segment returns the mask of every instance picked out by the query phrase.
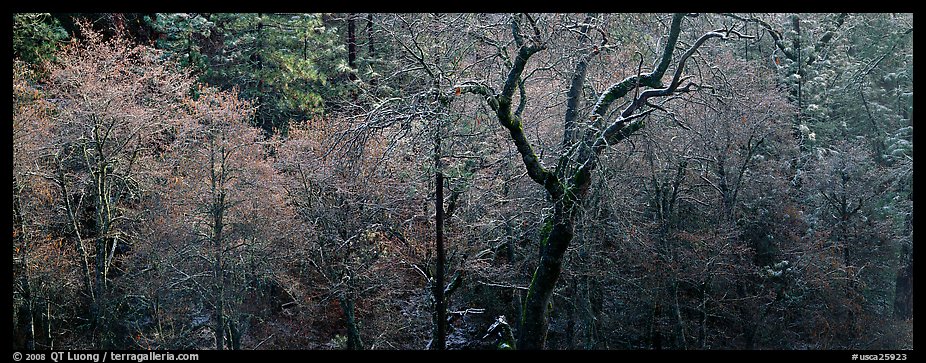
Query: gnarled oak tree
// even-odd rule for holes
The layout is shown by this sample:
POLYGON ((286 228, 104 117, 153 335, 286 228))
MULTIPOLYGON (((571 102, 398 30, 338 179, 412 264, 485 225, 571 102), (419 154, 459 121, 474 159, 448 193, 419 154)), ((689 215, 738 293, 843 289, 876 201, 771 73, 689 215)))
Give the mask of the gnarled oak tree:
MULTIPOLYGON (((522 115, 527 97, 522 75, 531 57, 548 48, 537 22, 528 14, 513 15, 511 19, 511 33, 517 48, 517 53, 510 65, 507 76, 499 92, 484 82, 468 81, 457 86, 461 92, 481 95, 495 114, 500 125, 509 131, 511 140, 517 148, 529 177, 545 189, 553 214, 548 216, 540 233, 541 249, 538 265, 533 275, 522 312, 518 343, 519 349, 541 349, 544 345, 547 323, 546 318, 549 302, 562 269, 563 257, 572 240, 577 216, 588 193, 592 173, 602 152, 610 146, 622 141, 644 126, 645 116, 663 108, 650 102, 679 93, 697 90, 699 85, 688 81, 690 76, 683 76, 686 62, 707 40, 741 34, 724 29, 704 33, 678 57, 674 57, 685 14, 674 14, 660 58, 653 70, 647 73, 638 73, 612 85, 599 95, 588 115, 580 114, 579 108, 588 65, 600 51, 607 37, 600 46, 593 46, 576 63, 567 93, 566 110, 563 120, 562 151, 554 168, 547 167, 536 154, 524 130, 522 115), (630 95, 630 101, 616 117, 611 117, 609 111, 614 102, 630 95), (513 102, 516 90, 520 90, 520 104, 513 110, 513 102), (672 63, 675 68, 667 84, 664 79, 672 63)), ((590 41, 589 30, 595 15, 589 15, 579 29, 585 41, 590 41)))

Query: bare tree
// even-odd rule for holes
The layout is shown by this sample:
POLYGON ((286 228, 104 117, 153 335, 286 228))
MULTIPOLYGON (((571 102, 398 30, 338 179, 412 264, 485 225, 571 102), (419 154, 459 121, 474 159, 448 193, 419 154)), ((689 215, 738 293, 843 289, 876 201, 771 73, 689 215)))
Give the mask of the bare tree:
POLYGON ((47 92, 56 96, 53 102, 58 111, 51 117, 49 137, 41 155, 45 176, 59 187, 61 201, 80 260, 85 287, 91 300, 91 319, 98 334, 99 344, 108 344, 112 337, 109 301, 111 276, 119 254, 136 239, 136 228, 142 220, 138 206, 145 193, 147 179, 144 175, 152 169, 147 166, 162 145, 161 135, 171 124, 179 112, 180 101, 192 82, 191 78, 158 59, 159 53, 152 49, 132 44, 121 30, 107 40, 87 23, 79 23, 83 40, 71 44, 58 53, 58 60, 50 66, 47 92))
MULTIPOLYGON (((573 238, 576 218, 588 193, 592 172, 598 164, 598 158, 608 147, 624 140, 642 127, 646 116, 663 107, 650 103, 658 99, 698 89, 699 85, 688 81, 690 76, 683 76, 686 61, 710 38, 725 38, 739 33, 723 29, 706 33, 697 39, 675 62, 675 71, 667 85, 662 79, 672 63, 685 14, 674 14, 661 55, 652 72, 636 74, 612 85, 599 95, 587 117, 583 121, 577 110, 588 64, 599 52, 607 38, 602 38, 599 46, 590 47, 575 65, 571 83, 567 92, 567 107, 563 123, 564 134, 561 154, 552 170, 545 166, 524 132, 522 114, 527 99, 521 77, 529 59, 548 47, 534 17, 526 13, 511 16, 510 27, 517 51, 500 91, 485 83, 477 81, 462 82, 457 86, 464 92, 483 96, 499 122, 508 132, 521 157, 529 177, 544 188, 553 211, 547 218, 541 233, 541 252, 538 265, 530 284, 521 318, 518 345, 520 349, 543 349, 546 332, 548 304, 561 272, 563 257, 573 238), (643 87, 643 92, 634 92, 630 102, 615 118, 610 119, 609 109, 614 102, 643 87), (513 102, 517 89, 521 92, 518 108, 513 109, 513 102)), ((588 39, 589 26, 583 25, 579 29, 588 39)), ((589 15, 585 22, 590 22, 595 17, 589 15)))

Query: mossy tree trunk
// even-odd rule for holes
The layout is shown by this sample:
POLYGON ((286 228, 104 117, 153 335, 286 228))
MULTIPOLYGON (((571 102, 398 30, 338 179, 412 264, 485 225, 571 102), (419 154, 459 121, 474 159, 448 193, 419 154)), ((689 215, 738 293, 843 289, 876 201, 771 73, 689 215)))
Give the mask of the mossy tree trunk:
POLYGON ((354 303, 352 298, 345 293, 338 299, 345 317, 347 328, 347 350, 363 350, 364 348, 355 316, 354 311, 354 303))

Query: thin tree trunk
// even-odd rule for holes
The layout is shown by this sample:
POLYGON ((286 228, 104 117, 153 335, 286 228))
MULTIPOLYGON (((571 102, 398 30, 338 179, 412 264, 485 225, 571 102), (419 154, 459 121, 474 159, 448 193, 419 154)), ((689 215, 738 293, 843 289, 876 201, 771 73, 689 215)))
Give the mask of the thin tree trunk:
POLYGON ((441 141, 439 126, 437 132, 435 139, 435 148, 434 161, 436 172, 435 179, 436 241, 436 257, 435 276, 432 287, 435 300, 435 311, 434 315, 435 333, 431 348, 435 350, 444 350, 446 347, 446 301, 444 295, 444 280, 445 258, 443 235, 444 222, 443 193, 443 176, 440 166, 441 141))
POLYGON ((685 330, 684 321, 681 313, 679 300, 678 293, 678 282, 677 278, 673 285, 673 293, 675 313, 676 323, 676 332, 677 338, 680 343, 681 349, 686 350, 688 349, 687 339, 685 334, 685 330))
POLYGON ((214 250, 213 281, 214 287, 213 296, 215 308, 215 318, 216 350, 224 350, 226 327, 224 305, 224 282, 223 257, 224 253, 223 238, 225 195, 222 189, 224 185, 224 148, 221 152, 220 160, 216 160, 215 134, 210 140, 211 146, 210 162, 212 206, 213 225, 212 236, 212 242, 214 250), (216 162, 221 163, 222 170, 216 175, 216 162))
POLYGON ((584 341, 583 348, 587 350, 594 349, 596 343, 595 332, 595 314, 592 300, 593 300, 594 289, 592 287, 591 279, 587 275, 582 277, 581 289, 582 293, 580 294, 583 307, 581 316, 584 329, 584 341))
MULTIPOLYGON (((108 332, 108 293, 106 272, 108 268, 107 263, 112 217, 110 213, 111 207, 109 198, 110 186, 107 181, 109 177, 109 167, 106 162, 107 159, 103 150, 103 145, 99 140, 105 138, 99 134, 100 128, 94 128, 94 135, 96 142, 94 143, 96 155, 99 159, 93 172, 95 187, 96 228, 95 249, 95 261, 94 272, 95 282, 94 286, 96 299, 92 307, 92 319, 98 341, 99 346, 105 348, 107 344, 101 334, 108 332)), ((85 150, 85 158, 89 158, 89 153, 85 150)))
POLYGON ((24 308, 22 314, 26 315, 27 321, 24 330, 26 336, 25 349, 28 350, 35 350, 35 332, 34 309, 34 302, 33 296, 28 278, 25 275, 20 277, 20 282, 23 292, 23 297, 25 301, 24 308))
POLYGON ((368 58, 372 58, 375 57, 375 48, 373 28, 373 14, 368 12, 367 16, 367 20, 366 29, 368 45, 368 58))
POLYGON ((273 133, 274 123, 266 111, 267 107, 264 101, 265 88, 263 67, 264 68, 263 56, 264 44, 264 25, 263 13, 258 13, 258 21, 256 29, 256 42, 255 51, 252 56, 257 82, 257 86, 256 105, 257 103, 256 119, 267 134, 273 133))
POLYGON ((44 315, 44 329, 46 349, 54 349, 54 342, 52 338, 52 319, 50 311, 50 304, 48 300, 44 299, 45 310, 44 315))
POLYGON ((707 284, 702 282, 700 292, 700 324, 698 336, 698 345, 700 349, 706 349, 706 332, 707 310, 706 312, 707 304, 707 284))
MULTIPOLYGON (((795 14, 792 20, 792 25, 796 35, 793 39, 793 48, 796 55, 796 63, 798 79, 797 82, 796 98, 798 106, 797 108, 796 121, 798 127, 803 123, 803 95, 802 88, 804 73, 803 61, 802 58, 800 20, 795 14)), ((799 143, 799 148, 802 153, 807 151, 807 147, 803 141, 803 137, 800 135, 800 131, 796 131, 799 143)))
POLYGON ((216 261, 214 268, 214 279, 215 289, 214 293, 215 307, 215 324, 214 329, 216 336, 216 350, 224 350, 225 336, 225 323, 224 300, 223 296, 224 292, 223 280, 221 270, 221 262, 216 261))
MULTIPOLYGON (((588 339, 585 346, 589 350, 597 348, 599 343, 598 338, 601 334, 599 320, 598 318, 601 314, 603 301, 602 300, 602 291, 599 285, 599 280, 585 276, 585 282, 586 294, 588 301, 588 339)), ((604 349, 607 349, 607 345, 605 345, 604 349)), ((606 344, 606 340, 602 342, 606 344)))
MULTIPOLYGON (((22 290, 22 294, 25 301, 23 314, 28 318, 26 324, 23 328, 26 338, 25 349, 30 350, 35 350, 34 300, 30 282, 30 275, 28 259, 27 238, 24 218, 22 214, 20 195, 17 191, 22 189, 17 181, 15 173, 13 179, 13 232, 14 238, 13 243, 20 246, 17 251, 21 258, 20 267, 22 269, 19 282, 22 290)), ((15 324, 20 325, 20 319, 16 319, 15 324)), ((14 266, 14 276, 16 275, 14 266)))
POLYGON ((661 312, 660 306, 658 302, 655 302, 653 309, 651 323, 651 345, 653 350, 662 350, 662 340, 661 331, 659 327, 659 323, 661 312))
POLYGON ((80 230, 76 212, 70 201, 70 196, 64 176, 62 164, 61 166, 59 161, 57 168, 58 176, 57 183, 60 188, 62 193, 66 211, 69 219, 70 225, 74 233, 77 240, 76 246, 79 253, 82 258, 82 266, 84 283, 93 303, 92 306, 95 306, 96 297, 96 293, 91 275, 89 260, 89 255, 83 243, 83 239, 80 230))
POLYGON ((572 296, 572 302, 568 308, 567 323, 565 330, 566 349, 570 350, 574 350, 576 345, 575 340, 576 323, 578 312, 577 313, 576 295, 578 295, 578 287, 577 278, 573 277, 570 282, 572 293, 568 296, 572 296))
MULTIPOLYGON (((224 291, 224 281, 222 267, 222 246, 219 238, 214 238, 214 245, 216 252, 215 260, 213 268, 214 290, 215 310, 215 325, 214 329, 216 334, 216 350, 224 350, 225 332, 224 291)), ((221 227, 215 229, 221 233, 221 227)))
POLYGON ((513 232, 509 221, 505 221, 505 254, 507 261, 507 265, 513 265, 515 257, 514 252, 514 245, 513 240, 516 236, 513 235, 513 232))
POLYGON ((354 312, 354 306, 353 299, 345 295, 340 296, 339 301, 345 316, 347 328, 347 350, 360 350, 364 349, 362 341, 357 324, 354 312))
POLYGON ((230 320, 227 325, 228 327, 228 335, 230 343, 230 348, 233 350, 240 350, 240 342, 241 332, 236 321, 230 320))
POLYGON ((733 209, 735 202, 732 197, 733 193, 730 189, 729 182, 725 166, 725 156, 720 156, 717 166, 718 182, 721 194, 722 214, 723 222, 730 224, 734 223, 733 209))
POLYGON ((351 69, 357 69, 356 62, 357 51, 356 50, 356 33, 355 14, 350 12, 347 16, 347 32, 348 60, 348 64, 351 69))

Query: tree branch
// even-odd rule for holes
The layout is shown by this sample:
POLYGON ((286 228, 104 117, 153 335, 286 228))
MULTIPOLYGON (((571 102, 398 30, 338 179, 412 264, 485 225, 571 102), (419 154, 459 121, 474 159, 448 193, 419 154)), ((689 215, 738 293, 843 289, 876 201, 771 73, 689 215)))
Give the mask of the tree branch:
POLYGON ((593 121, 597 119, 603 119, 611 104, 616 100, 626 95, 632 88, 641 86, 654 87, 661 87, 661 80, 669 65, 680 33, 681 22, 685 15, 684 13, 678 13, 673 16, 673 20, 670 27, 669 36, 658 64, 652 72, 644 75, 636 75, 626 78, 620 82, 611 86, 603 92, 594 106, 592 115, 593 121))
POLYGON ((781 33, 775 30, 766 22, 757 18, 745 18, 735 14, 729 13, 723 13, 722 15, 738 20, 748 22, 752 22, 762 26, 772 38, 775 45, 787 58, 793 61, 797 61, 797 55, 792 51, 788 51, 786 46, 783 42, 783 37, 781 33))
MULTIPOLYGON (((588 63, 592 56, 599 53, 599 47, 594 47, 592 51, 587 54, 581 56, 575 68, 571 81, 570 87, 567 93, 566 104, 566 108, 564 120, 564 133, 562 143, 564 149, 570 146, 576 141, 577 135, 576 121, 579 115, 578 111, 586 76, 588 63)), ((588 32, 590 27, 589 24, 594 18, 595 14, 588 14, 583 23, 579 28, 579 34, 582 35, 581 39, 585 42, 589 41, 588 32)))
POLYGON ((593 147, 593 151, 598 155, 606 147, 621 140, 640 127, 643 125, 639 123, 635 130, 626 130, 619 132, 627 126, 630 120, 637 117, 633 116, 633 113, 646 103, 649 98, 656 97, 667 96, 675 92, 682 80, 682 75, 687 60, 709 39, 717 37, 726 37, 723 30, 709 32, 701 36, 680 58, 671 82, 668 87, 660 89, 652 89, 642 92, 638 98, 633 101, 623 110, 618 118, 610 125, 601 132, 593 147))
POLYGON ((752 160, 753 155, 760 145, 762 145, 765 139, 765 136, 763 136, 754 144, 751 143, 755 136, 754 134, 750 134, 749 140, 747 141, 747 145, 748 151, 738 171, 737 179, 734 184, 732 195, 732 200, 735 201, 737 200, 738 193, 742 184, 744 174, 752 160))
MULTIPOLYGON (((521 156, 530 178, 547 189, 554 197, 562 194, 561 189, 553 174, 549 172, 537 156, 523 131, 523 121, 519 112, 512 113, 512 100, 515 89, 521 86, 521 76, 529 58, 534 54, 545 49, 544 45, 531 44, 527 45, 520 33, 519 17, 513 17, 511 26, 513 35, 519 47, 518 53, 509 71, 503 88, 500 94, 492 96, 490 88, 471 82, 458 86, 455 90, 484 95, 488 104, 496 113, 499 123, 509 131, 512 140, 521 156)), ((536 34, 540 31, 532 23, 536 34)), ((525 94, 521 94, 524 100, 525 94)))
POLYGON ((810 65, 816 61, 818 56, 825 48, 835 35, 835 33, 844 23, 848 15, 847 13, 841 13, 837 15, 834 21, 834 25, 833 29, 827 31, 818 41, 815 45, 813 54, 809 55, 806 64, 810 65))

